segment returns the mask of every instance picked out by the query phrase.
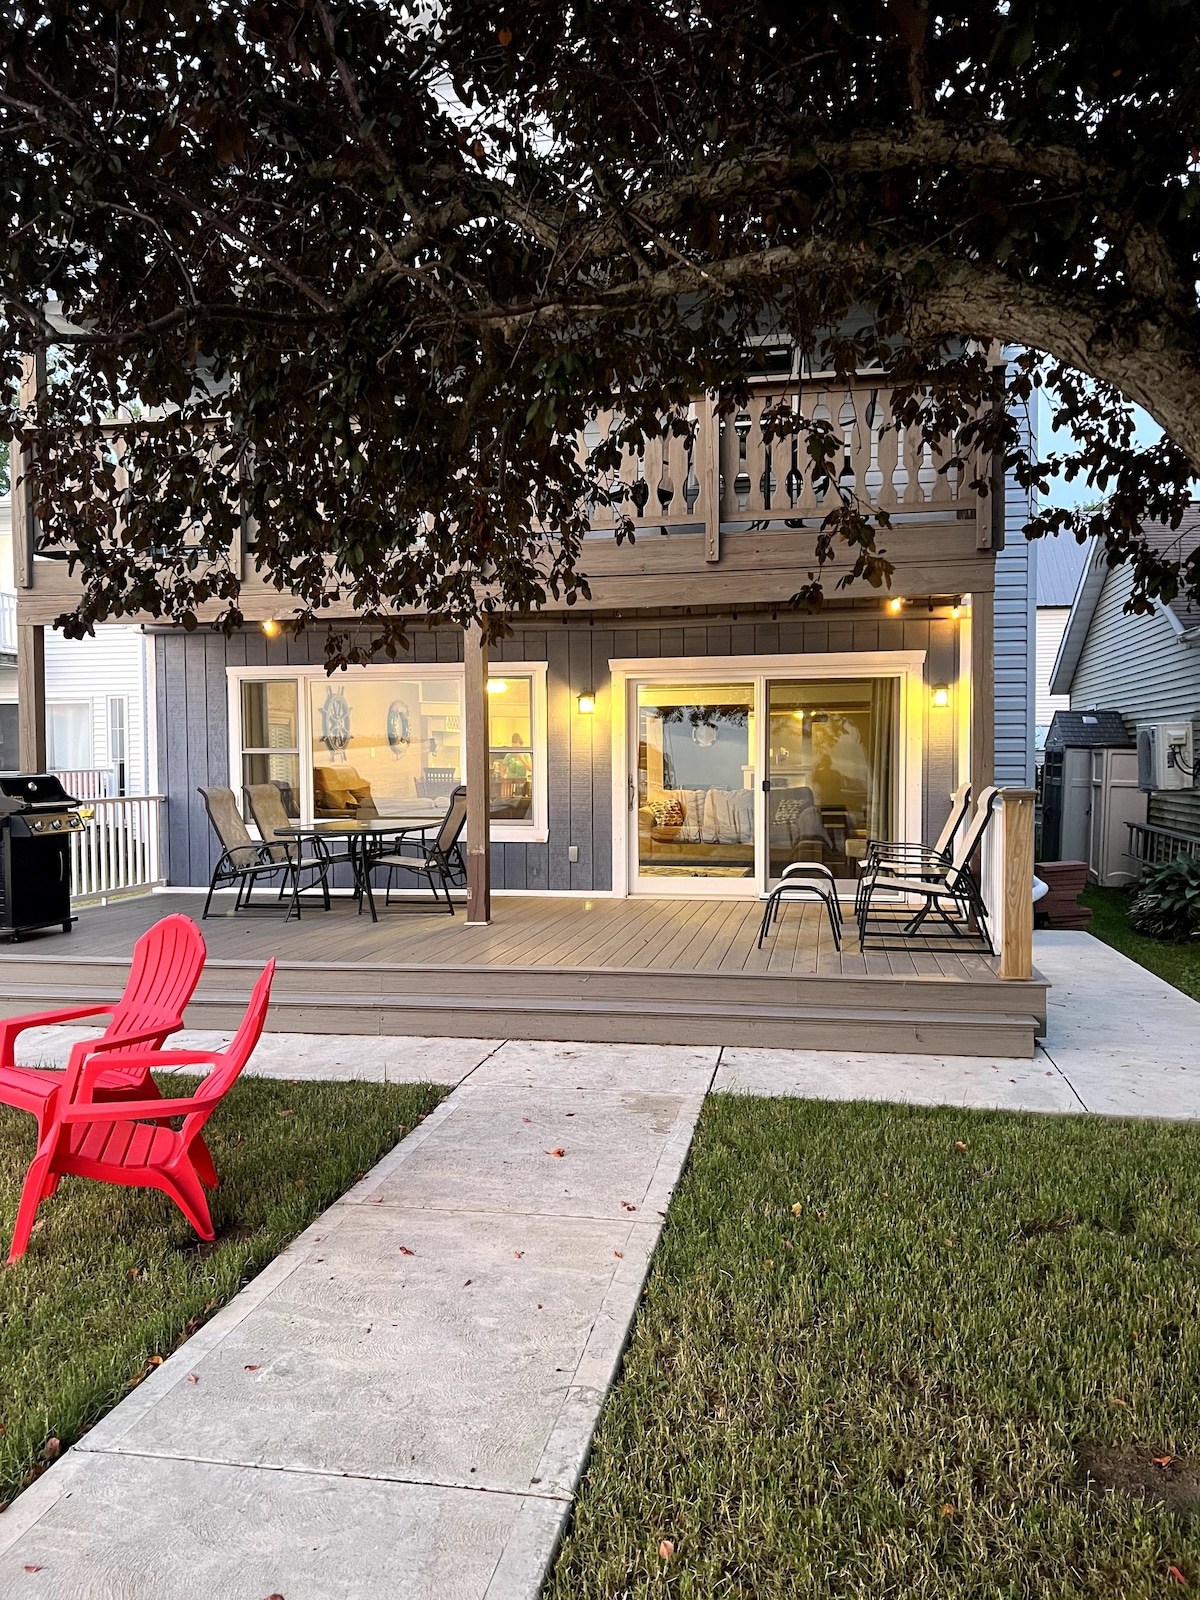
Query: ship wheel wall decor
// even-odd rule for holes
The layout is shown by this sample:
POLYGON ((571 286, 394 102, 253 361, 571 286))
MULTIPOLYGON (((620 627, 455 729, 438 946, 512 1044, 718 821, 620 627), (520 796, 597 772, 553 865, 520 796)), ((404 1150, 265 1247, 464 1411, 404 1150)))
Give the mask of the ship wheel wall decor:
POLYGON ((321 739, 335 761, 346 761, 346 748, 351 736, 351 711, 342 689, 328 686, 325 702, 319 709, 322 728, 321 739))
POLYGON ((390 706, 387 715, 386 733, 388 744, 395 758, 399 761, 410 743, 410 719, 408 705, 396 699, 390 706))

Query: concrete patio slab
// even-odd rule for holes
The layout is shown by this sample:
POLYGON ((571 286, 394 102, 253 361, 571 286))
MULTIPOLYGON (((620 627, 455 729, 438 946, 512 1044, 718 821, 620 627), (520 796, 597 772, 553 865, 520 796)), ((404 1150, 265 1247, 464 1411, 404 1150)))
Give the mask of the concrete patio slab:
MULTIPOLYGON (((469 1038, 265 1033, 245 1070, 251 1075, 285 1079, 457 1084, 495 1052, 501 1041, 469 1038)), ((102 1030, 79 1027, 32 1028, 19 1037, 16 1055, 19 1066, 65 1068, 72 1044, 81 1039, 94 1037, 102 1030)), ((171 1047, 183 1050, 223 1049, 233 1035, 227 1032, 185 1029, 171 1038, 171 1047)))
POLYGON ((1032 1060, 1005 1058, 945 1057, 741 1049, 725 1049, 714 1083, 714 1091, 770 1096, 790 1096, 836 1100, 874 1100, 916 1105, 1074 1113, 1083 1109, 1067 1081, 1042 1055, 1032 1060))

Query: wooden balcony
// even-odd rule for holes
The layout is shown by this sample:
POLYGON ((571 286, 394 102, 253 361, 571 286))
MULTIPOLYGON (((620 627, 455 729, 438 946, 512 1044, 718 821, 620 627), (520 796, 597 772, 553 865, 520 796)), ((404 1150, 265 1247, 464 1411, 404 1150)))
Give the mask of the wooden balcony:
MULTIPOLYGON (((917 430, 894 423, 889 393, 866 379, 848 389, 819 378, 758 383, 746 408, 718 417, 709 398, 698 398, 681 416, 689 436, 669 433, 629 452, 607 485, 610 503, 591 506, 592 531, 580 562, 593 591, 590 609, 680 604, 786 603, 814 568, 818 531, 840 496, 887 514, 892 524, 877 541, 897 570, 892 589, 899 594, 980 593, 993 588, 993 506, 969 487, 979 463, 946 468, 949 453, 923 443, 917 430), (822 486, 807 453, 804 434, 779 437, 780 420, 789 414, 830 426, 838 442, 830 484, 822 486), (612 535, 618 517, 630 521, 635 540, 618 545, 612 535)), ((81 588, 63 550, 37 553, 15 514, 14 545, 21 622, 44 625, 69 606, 81 588)), ((245 569, 243 607, 248 620, 261 620, 278 612, 281 596, 254 573, 252 559, 234 553, 245 569)), ((615 425, 613 415, 601 413, 579 439, 580 451, 592 451, 615 425)), ((839 551, 822 577, 831 595, 853 562, 849 551, 839 551)), ((851 598, 873 592, 860 583, 844 591, 851 598)))

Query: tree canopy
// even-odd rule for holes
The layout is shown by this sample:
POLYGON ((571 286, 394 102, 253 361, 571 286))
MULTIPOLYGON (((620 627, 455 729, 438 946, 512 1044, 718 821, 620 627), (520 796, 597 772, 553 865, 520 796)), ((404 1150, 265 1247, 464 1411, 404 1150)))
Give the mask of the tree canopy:
MULTIPOLYGON (((872 365, 910 424, 1002 460, 1025 486, 1083 475, 1103 501, 1097 510, 1039 512, 1025 532, 1102 537, 1112 560, 1133 563, 1135 607, 1200 589, 1200 552, 1182 561, 1154 554, 1140 532, 1148 517, 1177 525, 1200 467, 1200 307, 1197 302, 1200 41, 1190 0, 1074 5, 1065 0, 840 0, 442 0, 435 6, 392 0, 14 0, 0 20, 0 394, 15 384, 22 351, 53 351, 53 380, 35 408, 0 408, 0 433, 36 443, 29 470, 44 539, 77 551, 86 589, 69 631, 140 610, 191 624, 200 605, 218 601, 227 627, 241 621, 232 540, 250 530, 254 559, 306 621, 348 601, 373 629, 372 644, 394 645, 404 610, 463 620, 579 594, 579 542, 621 446, 683 424, 679 408, 701 391, 730 404, 746 392, 748 335, 771 328, 841 376, 872 365), (1021 410, 1047 384, 1072 448, 1040 458, 1021 429, 1021 410), (622 432, 581 459, 575 435, 602 408, 619 412, 622 432), (1135 445, 1135 404, 1164 430, 1152 449, 1135 445), (997 368, 997 341, 1017 352, 997 368)), ((877 512, 833 494, 823 553, 850 540, 860 576, 886 583, 877 512)), ((819 472, 833 442, 806 424, 805 446, 819 472)))

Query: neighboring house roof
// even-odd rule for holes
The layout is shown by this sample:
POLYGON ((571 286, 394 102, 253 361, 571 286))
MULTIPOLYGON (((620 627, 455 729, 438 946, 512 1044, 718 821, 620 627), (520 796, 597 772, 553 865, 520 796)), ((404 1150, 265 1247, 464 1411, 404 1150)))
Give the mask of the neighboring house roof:
POLYGON ((1045 743, 1045 750, 1087 747, 1110 747, 1127 748, 1133 745, 1121 714, 1114 710, 1079 711, 1074 710, 1057 710, 1054 715, 1045 743))
MULTIPOLYGON (((1105 559, 1103 546, 1097 542, 1086 557, 1070 614, 1050 680, 1050 690, 1055 693, 1069 693, 1097 604, 1110 569, 1105 559)), ((1160 523, 1148 522, 1143 525, 1143 532, 1150 547, 1158 554, 1179 558, 1190 555, 1200 542, 1200 501, 1194 501, 1185 513, 1177 530, 1160 523)), ((1159 606, 1177 635, 1183 636, 1186 643, 1200 643, 1200 607, 1181 598, 1159 606)))
POLYGON ((1039 539, 1036 546, 1037 580, 1037 607, 1070 607, 1074 600, 1080 577, 1089 555, 1089 543, 1080 544, 1072 537, 1064 535, 1039 539))

